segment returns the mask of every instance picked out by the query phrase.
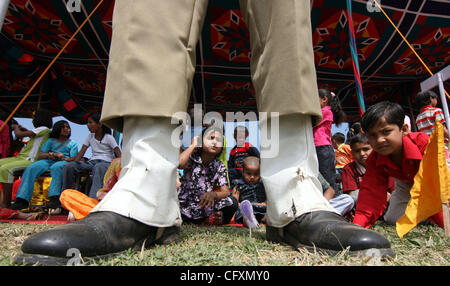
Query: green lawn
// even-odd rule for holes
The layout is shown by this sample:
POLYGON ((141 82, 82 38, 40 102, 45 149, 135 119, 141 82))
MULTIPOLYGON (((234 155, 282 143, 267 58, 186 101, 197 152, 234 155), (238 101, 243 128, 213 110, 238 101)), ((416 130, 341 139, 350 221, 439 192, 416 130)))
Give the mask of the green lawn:
MULTIPOLYGON (((303 250, 295 251, 291 247, 274 243, 270 243, 265 240, 265 226, 252 231, 246 228, 228 227, 194 226, 188 225, 182 227, 180 244, 165 246, 157 246, 150 249, 139 251, 126 251, 121 254, 104 261, 97 262, 93 265, 114 266, 146 266, 150 265, 161 266, 303 266, 336 266, 340 265, 349 266, 369 265, 392 266, 396 265, 413 266, 450 266, 450 238, 445 235, 443 229, 429 225, 416 227, 402 239, 398 237, 393 226, 388 226, 382 222, 377 222, 373 229, 385 235, 391 242, 392 248, 396 253, 396 257, 387 261, 366 257, 351 257, 345 250, 336 256, 331 256, 308 252, 303 250)), ((20 252, 20 247, 23 241, 31 234, 53 227, 52 225, 18 224, 0 223, 0 266, 13 265, 13 257, 20 252)))

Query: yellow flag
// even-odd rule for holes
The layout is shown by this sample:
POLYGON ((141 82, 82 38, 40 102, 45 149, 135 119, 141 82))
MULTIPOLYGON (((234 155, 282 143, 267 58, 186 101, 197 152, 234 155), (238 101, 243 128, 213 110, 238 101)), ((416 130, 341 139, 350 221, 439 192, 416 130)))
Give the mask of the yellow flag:
POLYGON ((450 198, 450 172, 446 163, 443 126, 440 122, 436 122, 435 129, 431 135, 429 143, 426 149, 418 171, 414 179, 414 184, 410 191, 411 198, 408 204, 404 215, 397 221, 396 226, 397 234, 401 238, 423 220, 441 211, 443 203, 448 203, 450 198))

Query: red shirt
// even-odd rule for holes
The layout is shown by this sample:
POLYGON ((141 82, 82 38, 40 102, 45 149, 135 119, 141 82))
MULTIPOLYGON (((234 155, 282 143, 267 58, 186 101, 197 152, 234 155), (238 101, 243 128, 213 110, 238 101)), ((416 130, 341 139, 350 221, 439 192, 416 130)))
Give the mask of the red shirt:
POLYGON ((368 228, 381 216, 386 206, 386 198, 389 187, 389 178, 390 176, 411 184, 414 184, 414 178, 419 168, 425 150, 429 140, 429 136, 421 132, 413 132, 403 137, 403 151, 402 166, 400 167, 393 162, 388 156, 384 156, 379 154, 374 151, 370 154, 366 162, 366 172, 361 183, 355 215, 353 223, 368 228))
POLYGON ((260 157, 260 154, 257 148, 253 146, 248 142, 245 142, 244 146, 240 147, 239 147, 235 145, 230 152, 230 154, 228 162, 228 168, 234 168, 242 171, 243 166, 242 166, 244 159, 250 156, 260 157))
POLYGON ((362 180, 364 173, 363 171, 358 169, 357 163, 353 160, 352 162, 348 164, 343 168, 342 177, 342 188, 344 193, 353 191, 361 189, 360 188, 360 183, 362 180))
MULTIPOLYGON (((359 190, 360 188, 360 184, 362 180, 365 173, 365 167, 362 171, 360 168, 359 169, 356 161, 352 161, 352 162, 348 164, 343 168, 342 177, 342 188, 344 193, 353 192, 351 191, 359 190)), ((388 189, 391 193, 395 188, 395 182, 393 178, 389 176, 389 182, 388 189)))

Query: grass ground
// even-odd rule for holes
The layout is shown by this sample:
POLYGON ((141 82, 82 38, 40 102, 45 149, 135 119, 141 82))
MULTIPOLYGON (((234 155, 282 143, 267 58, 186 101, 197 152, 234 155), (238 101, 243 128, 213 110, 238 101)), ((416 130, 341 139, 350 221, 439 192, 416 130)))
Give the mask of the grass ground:
MULTIPOLYGON (((390 240, 392 248, 396 253, 396 257, 387 261, 366 257, 351 257, 345 250, 334 256, 323 255, 318 253, 311 253, 303 250, 294 251, 291 247, 274 243, 270 243, 265 240, 265 226, 251 231, 245 228, 229 227, 194 226, 188 225, 182 227, 181 236, 182 242, 176 245, 158 246, 147 250, 137 251, 126 251, 121 254, 107 260, 96 262, 95 265, 110 266, 253 266, 357 266, 366 265, 389 266, 450 266, 450 238, 445 235, 443 229, 429 225, 416 227, 402 239, 398 237, 393 226, 388 226, 382 222, 377 222, 373 229, 381 233, 390 240)), ((20 247, 23 241, 32 234, 55 226, 48 225, 0 223, 0 266, 13 265, 13 257, 20 252, 20 247)))

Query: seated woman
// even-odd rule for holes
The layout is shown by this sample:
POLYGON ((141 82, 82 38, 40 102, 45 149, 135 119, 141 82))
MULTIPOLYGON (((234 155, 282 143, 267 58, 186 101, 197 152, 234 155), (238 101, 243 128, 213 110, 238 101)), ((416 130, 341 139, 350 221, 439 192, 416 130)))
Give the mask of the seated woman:
POLYGON ((21 138, 28 137, 30 138, 27 144, 21 148, 20 152, 17 156, 0 159, 0 181, 2 184, 2 198, 0 202, 0 207, 4 207, 6 208, 11 206, 12 188, 14 180, 14 172, 20 170, 24 169, 38 159, 40 149, 43 144, 48 138, 53 124, 51 114, 46 110, 42 109, 38 109, 34 114, 32 118, 32 123, 35 128, 30 131, 14 122, 11 126, 16 138, 21 138))
POLYGON ((78 147, 76 142, 70 139, 71 133, 71 129, 68 122, 63 119, 55 123, 48 140, 44 144, 41 149, 39 155, 39 160, 28 166, 23 174, 21 183, 16 195, 16 199, 11 208, 14 210, 20 210, 28 207, 31 198, 33 193, 34 180, 46 171, 50 169, 50 174, 52 178, 48 193, 49 201, 45 208, 56 209, 60 207, 59 197, 62 190, 62 167, 68 162, 74 160, 78 152, 78 147))
POLYGON ((220 129, 210 127, 202 133, 203 138, 201 147, 197 147, 200 138, 195 136, 190 146, 180 154, 180 162, 179 169, 183 169, 183 175, 180 180, 181 185, 178 189, 181 214, 184 223, 205 224, 219 225, 229 223, 238 207, 238 202, 231 194, 228 184, 227 171, 225 164, 218 159, 223 151, 223 135, 220 129))
POLYGON ((92 198, 85 195, 85 194, 73 189, 66 189, 62 192, 60 197, 60 201, 63 207, 69 211, 69 221, 76 220, 80 220, 87 216, 90 212, 106 195, 113 187, 117 181, 120 175, 121 169, 121 158, 116 158, 110 164, 103 179, 103 188, 99 189, 96 194, 96 198, 92 198))
POLYGON ((121 153, 117 143, 111 134, 111 130, 100 122, 100 114, 96 113, 88 117, 87 127, 91 133, 87 137, 80 151, 73 162, 66 164, 63 169, 63 178, 62 189, 73 189, 75 184, 77 174, 83 171, 87 171, 92 172, 92 183, 88 197, 95 198, 98 190, 103 187, 103 179, 108 168, 112 160, 116 157, 121 157, 121 153), (86 151, 91 146, 92 156, 88 161, 81 161, 86 151))

